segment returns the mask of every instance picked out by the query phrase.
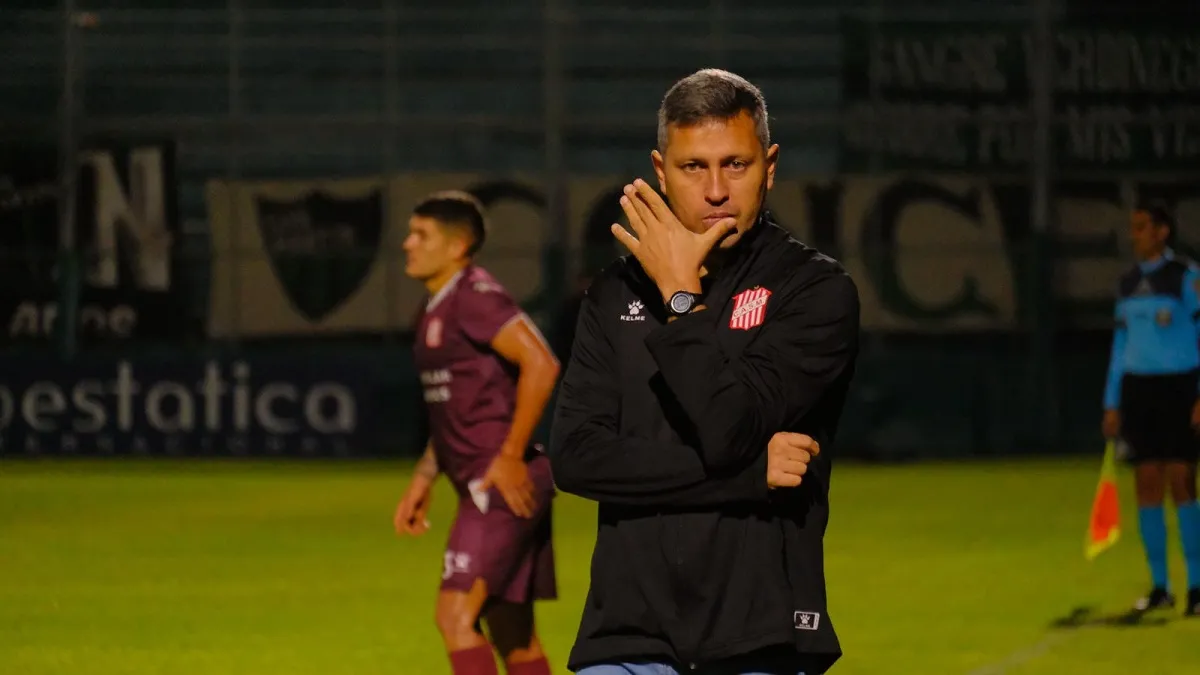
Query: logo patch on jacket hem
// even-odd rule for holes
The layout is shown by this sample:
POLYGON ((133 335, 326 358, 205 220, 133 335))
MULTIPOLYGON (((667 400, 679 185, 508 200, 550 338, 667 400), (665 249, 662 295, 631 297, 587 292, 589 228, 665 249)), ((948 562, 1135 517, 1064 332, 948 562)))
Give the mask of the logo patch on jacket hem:
POLYGON ((796 611, 794 614, 794 625, 797 630, 803 630, 814 631, 818 630, 820 618, 820 614, 815 612, 796 611))

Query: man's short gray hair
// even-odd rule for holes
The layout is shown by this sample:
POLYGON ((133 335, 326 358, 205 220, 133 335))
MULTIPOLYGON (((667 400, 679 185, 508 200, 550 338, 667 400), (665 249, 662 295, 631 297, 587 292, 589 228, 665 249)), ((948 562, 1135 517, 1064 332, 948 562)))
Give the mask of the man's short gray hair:
POLYGON ((757 87, 744 78, 726 70, 716 69, 702 69, 676 82, 666 93, 658 110, 657 141, 659 152, 666 150, 668 126, 673 125, 689 126, 713 119, 729 120, 744 112, 752 116, 759 141, 765 150, 770 144, 770 137, 767 110, 764 96, 757 87))

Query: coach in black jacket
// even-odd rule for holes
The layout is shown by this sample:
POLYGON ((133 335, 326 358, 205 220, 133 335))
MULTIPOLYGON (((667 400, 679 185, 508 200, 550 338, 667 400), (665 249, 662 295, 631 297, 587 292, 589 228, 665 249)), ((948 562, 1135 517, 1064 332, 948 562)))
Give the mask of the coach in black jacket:
POLYGON ((725 71, 703 70, 678 82, 667 94, 659 114, 659 143, 652 157, 660 186, 672 207, 642 180, 627 187, 621 202, 637 239, 615 224, 613 233, 633 253, 607 268, 591 285, 582 303, 573 351, 558 398, 549 453, 558 488, 599 502, 599 520, 589 593, 569 667, 587 675, 654 672, 653 665, 700 673, 816 675, 825 672, 842 653, 826 607, 823 556, 830 475, 828 451, 813 458, 799 487, 772 489, 767 480, 767 448, 778 432, 803 433, 828 447, 837 425, 857 354, 859 303, 855 285, 840 264, 791 238, 764 212, 763 201, 772 184, 779 146, 770 146, 763 95, 746 80, 725 71))

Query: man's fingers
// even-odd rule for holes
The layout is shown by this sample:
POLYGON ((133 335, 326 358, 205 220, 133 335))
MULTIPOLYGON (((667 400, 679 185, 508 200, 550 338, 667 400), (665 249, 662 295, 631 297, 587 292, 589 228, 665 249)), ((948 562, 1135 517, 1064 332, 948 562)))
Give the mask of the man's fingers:
POLYGON ((516 516, 524 518, 529 518, 532 514, 532 509, 530 505, 532 498, 523 488, 512 488, 504 493, 506 503, 516 516))
POLYGON ((787 447, 783 447, 777 454, 778 457, 789 461, 796 461, 806 463, 812 460, 814 456, 811 452, 803 448, 787 447))
POLYGON ((523 508, 522 513, 523 517, 531 518, 536 510, 536 501, 533 484, 529 481, 525 481, 518 489, 523 508))
POLYGON ((804 434, 786 433, 776 435, 781 437, 780 440, 788 447, 803 450, 814 456, 820 454, 820 445, 816 440, 804 434))
POLYGON ((500 492, 502 497, 509 508, 513 513, 519 516, 521 515, 521 509, 519 500, 516 495, 513 494, 511 490, 501 490, 500 492))
POLYGON ((627 185, 624 189, 625 193, 622 199, 622 205, 631 219, 636 218, 643 229, 637 231, 641 234, 649 227, 662 220, 644 200, 637 190, 632 186, 627 185))
MULTIPOLYGON (((642 211, 639 210, 639 199, 631 198, 627 193, 620 198, 620 204, 632 229, 639 237, 644 235, 646 231, 647 225, 642 211)), ((626 192, 630 191, 627 185, 626 192)), ((646 208, 642 204, 641 208, 646 208)))
POLYGON ((509 506, 517 516, 524 518, 528 516, 528 512, 526 496, 522 490, 515 489, 510 492, 509 506))
POLYGON ((806 474, 808 467, 807 462, 793 459, 785 459, 772 463, 772 468, 787 474, 792 475, 801 476, 806 474))
POLYGON ((781 458, 806 462, 810 461, 817 453, 805 446, 778 444, 773 451, 773 456, 781 458))
POLYGON ((638 246, 640 242, 619 224, 614 223, 610 228, 615 238, 631 252, 636 256, 638 246))
POLYGON ((669 222, 673 215, 663 199, 645 180, 638 178, 633 183, 633 187, 640 199, 654 216, 661 222, 669 222))
POLYGON ((702 241, 706 248, 711 250, 723 238, 736 229, 737 223, 736 219, 729 218, 718 222, 706 231, 701 237, 702 241))
POLYGON ((428 508, 419 508, 415 509, 409 521, 410 525, 410 530, 414 535, 423 533, 430 528, 430 523, 428 519, 428 508))
POLYGON ((526 517, 526 495, 522 485, 514 485, 508 484, 498 487, 500 494, 511 511, 516 515, 520 517, 526 517))
POLYGON ((537 502, 533 484, 527 481, 523 487, 523 491, 525 498, 527 517, 532 517, 537 508, 537 502))
POLYGON ((819 443, 813 438, 807 434, 791 432, 779 432, 774 436, 790 444, 797 445, 806 445, 819 446, 819 443))
POLYGON ((797 475, 780 472, 772 472, 768 477, 768 485, 774 487, 795 487, 801 484, 802 478, 797 475))
POLYGON ((405 532, 408 523, 412 516, 413 509, 407 502, 403 502, 398 506, 393 518, 393 524, 397 533, 402 534, 405 532))
POLYGON ((531 518, 536 510, 536 500, 532 492, 533 491, 527 491, 524 496, 524 517, 531 518))

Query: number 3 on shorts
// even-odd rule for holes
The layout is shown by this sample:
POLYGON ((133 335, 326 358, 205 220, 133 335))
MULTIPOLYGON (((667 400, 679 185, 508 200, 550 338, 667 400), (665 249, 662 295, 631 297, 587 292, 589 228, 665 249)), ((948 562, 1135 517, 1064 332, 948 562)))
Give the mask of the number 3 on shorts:
POLYGON ((444 555, 444 567, 442 576, 443 580, 448 579, 456 573, 465 573, 469 572, 470 564, 470 555, 466 553, 462 553, 453 551, 446 551, 444 555))

